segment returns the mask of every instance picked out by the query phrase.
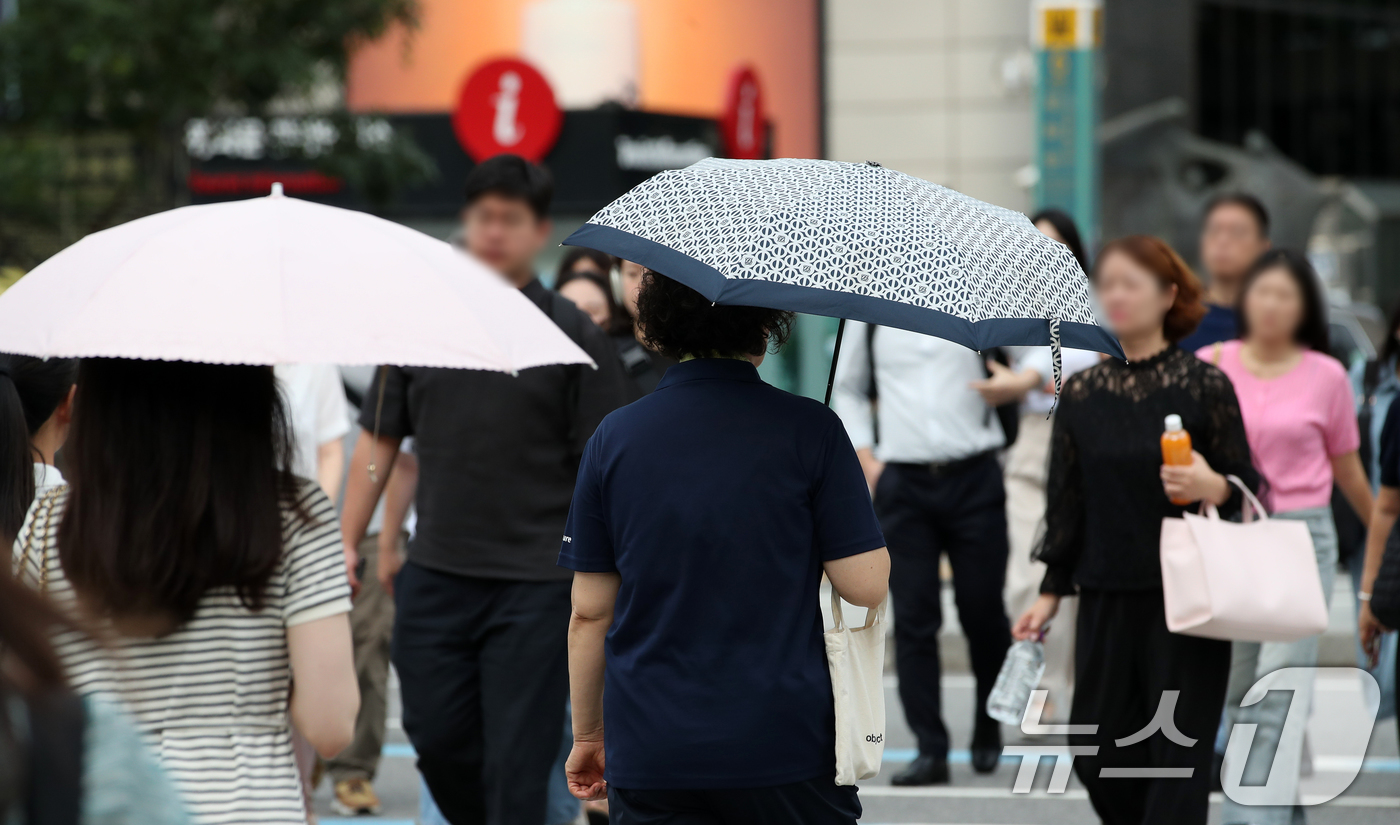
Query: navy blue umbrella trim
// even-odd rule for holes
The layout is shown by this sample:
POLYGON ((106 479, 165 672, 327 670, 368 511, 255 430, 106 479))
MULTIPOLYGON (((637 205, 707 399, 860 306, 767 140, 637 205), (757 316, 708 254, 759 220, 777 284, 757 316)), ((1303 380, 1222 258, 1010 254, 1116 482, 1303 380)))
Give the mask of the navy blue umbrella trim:
MULTIPOLYGON (((642 265, 688 285, 716 304, 757 306, 855 320, 933 335, 979 351, 1001 346, 1041 346, 1051 344, 1048 320, 1031 318, 991 319, 975 322, 943 312, 873 296, 753 279, 729 279, 713 267, 667 246, 616 228, 586 223, 562 243, 596 249, 642 265)), ((1061 344, 1066 347, 1084 349, 1125 357, 1118 341, 1105 329, 1095 324, 1061 321, 1061 344)))

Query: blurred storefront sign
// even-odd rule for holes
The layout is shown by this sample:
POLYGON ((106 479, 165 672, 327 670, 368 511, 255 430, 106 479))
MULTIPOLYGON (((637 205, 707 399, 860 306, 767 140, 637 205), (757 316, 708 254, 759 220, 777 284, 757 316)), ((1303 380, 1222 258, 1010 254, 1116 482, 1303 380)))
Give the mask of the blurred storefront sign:
POLYGON ((1100 115, 1099 56, 1103 34, 1103 0, 1033 0, 1031 28, 1036 67, 1034 164, 1036 169, 1034 196, 1037 207, 1058 207, 1071 213, 1092 247, 1099 237, 1100 219, 1099 213, 1101 170, 1096 132, 1100 115))
MULTIPOLYGON (((514 152, 547 165, 556 179, 555 213, 579 221, 651 175, 708 157, 814 157, 820 153, 821 115, 819 4, 810 0, 668 0, 667 4, 626 0, 499 0, 485 5, 452 0, 419 0, 421 25, 413 32, 394 30, 355 52, 343 95, 349 115, 365 123, 355 137, 362 148, 376 137, 368 124, 382 124, 386 142, 405 134, 433 161, 438 173, 432 182, 405 186, 381 213, 408 221, 454 219, 460 209, 462 181, 474 163, 500 152, 514 152)), ((338 137, 330 119, 192 121, 187 130, 189 196, 196 202, 264 194, 269 173, 280 177, 288 194, 364 209, 353 181, 339 182, 321 159, 338 137)))
POLYGON ((763 129, 765 118, 762 92, 756 72, 751 66, 745 65, 735 70, 731 77, 727 91, 724 112, 721 118, 721 128, 728 157, 743 159, 760 159, 766 156, 763 129))
MULTIPOLYGON (((686 166, 705 157, 724 155, 718 120, 635 111, 617 107, 561 112, 557 139, 542 160, 555 175, 555 212, 586 216, 659 171, 686 166)), ((335 139, 322 134, 326 125, 313 118, 293 126, 280 120, 255 125, 240 119, 223 123, 192 121, 185 132, 191 167, 186 180, 192 202, 201 203, 265 195, 274 179, 283 183, 286 194, 352 208, 365 206, 353 190, 316 168, 317 153, 335 139)), ((453 217, 461 207, 461 185, 476 160, 463 147, 452 114, 435 113, 390 115, 369 119, 359 134, 363 140, 379 131, 407 133, 434 162, 439 173, 434 181, 405 190, 388 214, 406 217, 453 217)))
MULTIPOLYGON (((396 132, 406 133, 437 167, 437 179, 405 190, 389 212, 404 217, 451 217, 461 208, 461 183, 473 164, 506 151, 548 165, 556 177, 555 211, 564 214, 590 214, 658 171, 683 167, 710 156, 759 158, 771 155, 773 125, 765 121, 758 75, 750 66, 735 71, 727 108, 719 119, 639 111, 612 104, 586 110, 559 111, 547 79, 526 62, 513 59, 493 59, 470 72, 464 80, 456 109, 450 113, 411 113, 356 117, 355 140, 368 149, 391 140, 396 132)), ((366 207, 351 188, 317 168, 317 162, 339 138, 338 127, 328 117, 280 118, 193 119, 186 127, 186 148, 192 164, 186 180, 192 202, 198 203, 264 195, 273 181, 283 182, 286 194, 349 207, 366 207)))
POLYGON ((517 154, 533 162, 542 161, 557 140, 563 117, 550 85, 535 67, 519 59, 503 58, 489 61, 476 69, 466 78, 452 117, 453 128, 459 141, 473 159, 478 162, 502 153, 517 154))

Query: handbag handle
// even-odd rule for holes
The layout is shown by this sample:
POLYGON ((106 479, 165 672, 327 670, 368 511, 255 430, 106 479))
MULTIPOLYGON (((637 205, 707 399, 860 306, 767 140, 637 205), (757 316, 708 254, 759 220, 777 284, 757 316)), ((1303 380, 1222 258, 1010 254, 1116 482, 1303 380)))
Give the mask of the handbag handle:
MULTIPOLYGON (((833 585, 830 590, 831 608, 834 622, 833 629, 839 631, 845 628, 844 618, 841 607, 841 598, 833 585)), ((865 624, 859 629, 868 629, 878 621, 883 623, 889 600, 888 594, 876 608, 867 608, 867 616, 865 624)))
MULTIPOLYGON (((1253 492, 1243 482, 1237 475, 1227 474, 1226 479, 1242 492, 1245 502, 1242 509, 1242 523, 1249 523, 1257 519, 1261 521, 1267 521, 1269 517, 1265 509, 1253 492)), ((1214 504, 1204 501, 1201 508, 1208 519, 1219 520, 1218 510, 1214 504)))

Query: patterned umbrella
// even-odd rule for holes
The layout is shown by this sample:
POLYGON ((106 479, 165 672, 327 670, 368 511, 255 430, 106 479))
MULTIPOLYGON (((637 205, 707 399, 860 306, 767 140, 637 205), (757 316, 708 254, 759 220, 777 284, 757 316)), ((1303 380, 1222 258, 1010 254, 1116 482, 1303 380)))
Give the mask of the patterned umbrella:
POLYGON ((1039 233, 1024 215, 875 164, 793 159, 750 161, 708 158, 684 169, 659 173, 598 212, 564 243, 599 249, 681 281, 717 304, 761 306, 864 321, 938 336, 979 351, 999 346, 1050 345, 1054 353, 1054 381, 1060 388, 1060 345, 1124 356, 1118 341, 1101 325, 1091 301, 1088 280, 1067 247, 1039 233))

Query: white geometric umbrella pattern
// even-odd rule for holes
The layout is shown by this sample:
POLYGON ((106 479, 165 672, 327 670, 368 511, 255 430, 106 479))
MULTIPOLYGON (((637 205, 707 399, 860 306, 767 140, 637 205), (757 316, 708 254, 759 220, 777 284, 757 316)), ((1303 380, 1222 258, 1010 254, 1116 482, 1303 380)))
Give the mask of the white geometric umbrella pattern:
POLYGON ((762 306, 853 319, 936 335, 977 350, 1010 345, 1053 345, 1064 345, 1122 356, 1121 346, 1101 324, 1091 299, 1088 280, 1068 248, 1038 232, 1024 215, 878 165, 796 159, 749 161, 710 158, 683 169, 659 173, 598 212, 564 243, 600 249, 684 282, 718 304, 762 306))

